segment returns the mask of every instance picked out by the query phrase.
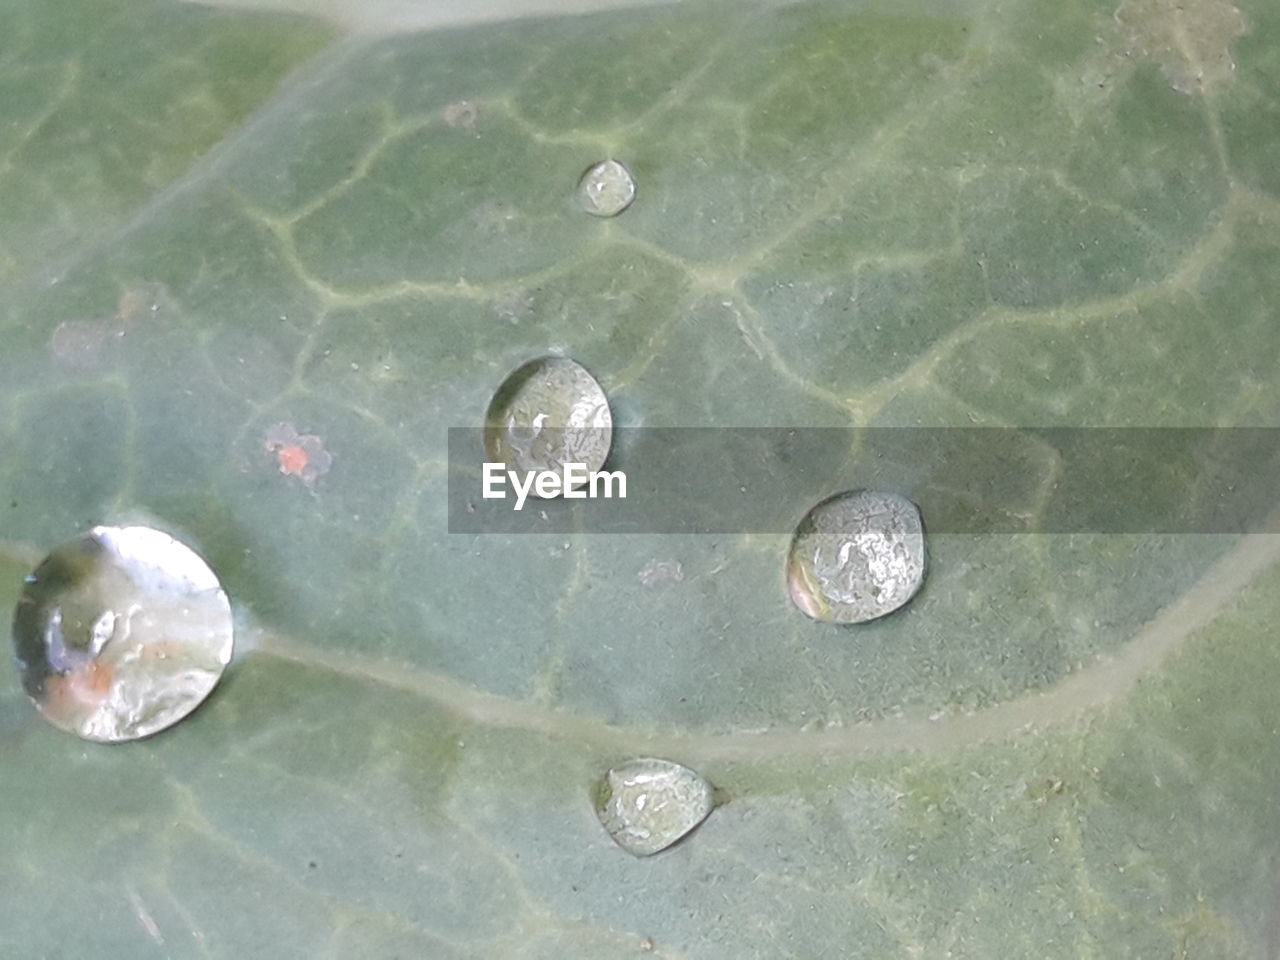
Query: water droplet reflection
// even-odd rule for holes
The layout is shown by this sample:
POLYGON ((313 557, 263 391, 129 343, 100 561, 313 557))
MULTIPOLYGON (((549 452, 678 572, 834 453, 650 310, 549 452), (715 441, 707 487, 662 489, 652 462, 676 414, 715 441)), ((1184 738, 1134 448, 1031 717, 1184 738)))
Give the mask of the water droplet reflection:
POLYGON ((214 689, 232 655, 233 627, 229 602, 215 575, 195 552, 163 532, 146 527, 100 527, 54 550, 25 581, 12 626, 15 654, 25 690, 48 721, 83 738, 103 742, 127 741, 149 736, 175 724, 194 710, 214 689))
POLYGON ((892 493, 862 490, 838 494, 818 504, 805 516, 793 539, 788 559, 787 577, 791 598, 799 609, 816 620, 846 623, 864 622, 884 616, 903 606, 916 594, 923 582, 926 560, 923 526, 919 510, 911 501, 892 493))
POLYGON ((654 854, 674 844, 700 824, 713 810, 713 792, 710 784, 696 772, 679 764, 661 759, 644 758, 635 760, 611 769, 597 786, 595 803, 598 816, 609 835, 626 851, 638 857, 654 854))
POLYGON ((524 472, 553 470, 559 472, 566 463, 583 463, 588 471, 600 470, 607 458, 612 440, 612 416, 603 387, 583 366, 567 358, 547 357, 525 364, 508 377, 495 394, 487 413, 484 440, 486 460, 506 463, 509 470, 524 472))
POLYGON ((577 195, 580 206, 586 212, 598 217, 607 218, 616 216, 628 208, 635 198, 636 186, 633 176, 625 166, 616 160, 608 159, 595 164, 584 173, 579 182, 577 195))

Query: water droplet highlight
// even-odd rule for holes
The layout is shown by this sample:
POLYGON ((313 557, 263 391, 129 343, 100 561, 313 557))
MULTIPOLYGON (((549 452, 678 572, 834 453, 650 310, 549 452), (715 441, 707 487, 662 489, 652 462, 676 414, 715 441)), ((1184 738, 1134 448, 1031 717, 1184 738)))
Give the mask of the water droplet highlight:
POLYGON ((916 504, 896 494, 864 490, 842 493, 821 502, 808 513, 796 531, 788 557, 787 578, 791 599, 800 610, 815 620, 848 623, 866 622, 889 614, 909 602, 923 584, 926 562, 923 522, 916 504))
POLYGON ((50 724, 94 742, 122 742, 149 736, 174 725, 193 711, 214 689, 230 660, 233 646, 233 623, 228 599, 212 570, 194 551, 165 533, 145 526, 100 527, 54 550, 26 579, 13 622, 13 644, 24 689, 50 724))
POLYGON ((674 762, 651 758, 641 758, 611 769, 597 786, 595 800, 597 815, 608 833, 624 850, 638 857, 652 855, 674 844, 705 820, 714 807, 712 786, 695 771, 674 762))
POLYGON ((611 158, 593 165, 582 176, 578 185, 578 201, 584 211, 594 216, 605 218, 614 217, 626 210, 634 200, 636 192, 635 180, 629 170, 621 163, 611 158))
POLYGON ((523 365, 506 379, 494 396, 486 416, 484 447, 488 461, 506 463, 508 468, 524 473, 549 470, 560 472, 566 463, 583 463, 588 472, 602 469, 612 442, 612 416, 603 387, 584 367, 570 359, 550 356, 523 365))

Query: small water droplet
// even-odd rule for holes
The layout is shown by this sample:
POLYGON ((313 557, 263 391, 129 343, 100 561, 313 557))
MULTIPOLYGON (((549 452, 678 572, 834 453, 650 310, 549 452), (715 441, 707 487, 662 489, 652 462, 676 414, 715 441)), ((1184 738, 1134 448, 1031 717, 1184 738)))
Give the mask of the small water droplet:
POLYGON ((582 176, 578 185, 578 201, 584 211, 595 216, 605 218, 616 216, 628 208, 635 198, 636 186, 633 176, 623 164, 613 159, 607 159, 592 166, 582 176))
POLYGON ((865 622, 884 616, 906 604, 922 586, 926 564, 923 523, 918 509, 911 501, 892 493, 858 490, 836 495, 814 506, 798 527, 789 551, 787 576, 790 594, 797 607, 815 620, 845 623, 865 622))
POLYGON ((699 825, 710 813, 714 805, 712 786, 695 771, 674 762, 651 758, 641 758, 611 769, 596 787, 595 805, 599 819, 611 837, 626 851, 636 856, 648 856, 671 846, 699 825))
POLYGON ((232 655, 233 627, 229 602, 214 573, 194 551, 165 533, 144 526, 99 527, 51 552, 27 579, 13 619, 13 642, 24 688, 47 721, 92 742, 118 742, 139 739, 168 728, 190 714, 214 689, 232 655))
POLYGON ((500 386, 489 406, 484 434, 485 454, 489 461, 506 463, 509 469, 523 473, 561 469, 565 463, 582 463, 588 472, 600 470, 609 454, 612 438, 612 416, 603 387, 585 368, 571 359, 548 356, 521 366, 500 386))

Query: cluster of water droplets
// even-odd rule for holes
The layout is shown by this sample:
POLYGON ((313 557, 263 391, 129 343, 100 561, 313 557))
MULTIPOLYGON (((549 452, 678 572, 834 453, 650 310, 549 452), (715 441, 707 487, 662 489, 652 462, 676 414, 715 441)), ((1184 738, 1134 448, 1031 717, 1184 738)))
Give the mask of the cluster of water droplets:
MULTIPOLYGON (((232 656, 233 626, 229 601, 213 571, 193 550, 161 531, 142 526, 100 527, 54 550, 26 580, 13 623, 13 642, 23 686, 42 715, 54 725, 91 741, 113 742, 132 740, 158 733, 188 716, 215 688, 232 656)), ((817 620, 854 624, 884 616, 904 606, 922 586, 925 570, 924 530, 919 511, 909 500, 891 493, 860 490, 835 495, 812 508, 797 528, 785 564, 790 598, 801 611, 817 620)), ((484 421, 485 456, 520 472, 558 471, 571 462, 596 472, 604 465, 612 445, 612 413, 603 387, 581 364, 564 357, 542 357, 516 368, 495 392, 484 421)), ((700 825, 715 808, 713 787, 699 772, 669 760, 642 757, 611 768, 595 787, 594 806, 604 828, 623 850, 642 857, 667 849, 700 825)), ((603 218, 618 216, 636 200, 636 182, 626 166, 610 157, 583 172, 575 194, 584 212, 603 218)))

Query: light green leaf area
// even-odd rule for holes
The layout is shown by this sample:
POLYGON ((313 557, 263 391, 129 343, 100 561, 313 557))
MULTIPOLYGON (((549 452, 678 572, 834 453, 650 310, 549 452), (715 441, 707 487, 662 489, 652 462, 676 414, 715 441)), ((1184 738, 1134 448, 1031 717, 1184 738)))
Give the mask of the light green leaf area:
POLYGON ((0 283, 13 284, 38 270, 47 282, 57 277, 62 255, 83 256, 83 242, 162 202, 166 189, 203 156, 209 158, 272 93, 288 70, 320 51, 328 32, 298 20, 227 18, 197 7, 183 8, 167 2, 42 0, 7 4, 0 11, 0 223, 0 283))
MULTIPOLYGON (((782 581, 787 535, 449 535, 444 491, 473 465, 448 464, 447 427, 478 427, 497 385, 526 360, 560 352, 593 371, 623 426, 1275 426, 1279 420, 1280 10, 1263 0, 951 3, 807 2, 752 8, 706 2, 395 35, 337 37, 311 20, 173 4, 36 0, 0 15, 0 599, 7 610, 42 553, 98 522, 143 521, 172 531, 206 555, 237 607, 239 656, 210 702, 176 728, 146 742, 103 748, 57 732, 38 718, 6 662, 0 680, 0 955, 23 957, 523 958, 1266 957, 1280 944, 1274 800, 1280 751, 1277 537, 1049 533, 1068 496, 1095 499, 1103 522, 1146 508, 1197 516, 1208 496, 1195 471, 1171 468, 1137 494, 1116 468, 1063 483, 1063 453, 1026 428, 1006 434, 1027 470, 993 483, 987 464, 953 466, 956 501, 1022 518, 1025 535, 933 534, 925 590, 899 614, 854 628, 813 623, 791 606, 782 581), (616 847, 591 811, 592 786, 611 764, 648 754, 690 765, 714 782, 723 804, 683 843, 642 861, 616 847), (614 221, 587 217, 573 202, 581 171, 611 155, 634 171, 637 201, 614 221), (311 485, 282 471, 264 437, 279 422, 321 439, 333 465, 311 485)), ((863 445, 802 464, 777 515, 791 518, 884 465, 863 445)), ((716 450, 703 459, 628 479, 692 502, 719 488, 716 450)))

